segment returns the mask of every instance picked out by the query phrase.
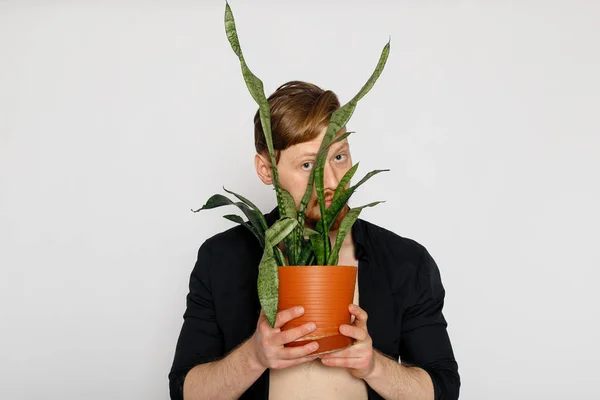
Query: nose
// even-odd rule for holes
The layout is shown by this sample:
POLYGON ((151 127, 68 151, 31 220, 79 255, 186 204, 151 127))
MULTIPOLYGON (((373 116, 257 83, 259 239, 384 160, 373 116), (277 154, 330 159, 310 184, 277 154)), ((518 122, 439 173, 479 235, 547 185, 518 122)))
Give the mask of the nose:
POLYGON ((339 180, 336 175, 330 163, 325 163, 324 170, 324 189, 326 190, 335 191, 339 183, 339 180))

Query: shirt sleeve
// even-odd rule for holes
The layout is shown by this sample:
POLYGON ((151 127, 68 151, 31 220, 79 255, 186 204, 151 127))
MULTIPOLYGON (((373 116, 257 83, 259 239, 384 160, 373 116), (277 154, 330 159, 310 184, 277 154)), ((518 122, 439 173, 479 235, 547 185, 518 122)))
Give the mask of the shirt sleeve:
POLYGON ((207 241, 199 249, 197 261, 190 277, 189 288, 184 316, 184 320, 177 344, 173 364, 169 376, 170 397, 174 400, 183 400, 183 385, 186 375, 194 366, 219 359, 223 356, 223 338, 217 322, 210 279, 209 268, 211 264, 210 250, 207 241))
POLYGON ((417 275, 417 282, 413 299, 413 305, 407 308, 403 316, 400 352, 401 361, 410 365, 415 365, 427 371, 433 382, 435 400, 451 400, 458 399, 460 387, 460 378, 457 365, 447 331, 447 323, 442 313, 445 294, 438 267, 429 253, 425 249, 417 275))

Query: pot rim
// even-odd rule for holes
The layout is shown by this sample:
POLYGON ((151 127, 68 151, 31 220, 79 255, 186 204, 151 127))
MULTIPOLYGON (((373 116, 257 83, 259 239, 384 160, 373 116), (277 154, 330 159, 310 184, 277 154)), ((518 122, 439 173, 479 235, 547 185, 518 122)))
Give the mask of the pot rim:
POLYGON ((357 266, 345 265, 334 265, 336 266, 328 265, 292 265, 288 266, 278 266, 278 268, 313 268, 317 267, 324 268, 358 268, 357 266))

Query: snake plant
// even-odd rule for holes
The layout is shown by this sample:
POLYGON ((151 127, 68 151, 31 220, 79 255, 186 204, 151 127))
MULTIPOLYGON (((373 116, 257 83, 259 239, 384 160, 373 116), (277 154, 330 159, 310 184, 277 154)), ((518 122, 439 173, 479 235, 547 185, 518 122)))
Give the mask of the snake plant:
POLYGON ((236 214, 227 214, 224 218, 242 225, 249 229, 264 249, 263 257, 260 262, 257 286, 260 303, 270 324, 274 325, 278 302, 278 266, 297 265, 336 265, 343 240, 365 207, 373 207, 381 202, 376 202, 351 209, 343 219, 337 232, 335 243, 331 245, 328 233, 355 190, 373 176, 386 170, 375 170, 370 172, 356 184, 345 189, 357 170, 358 163, 348 170, 339 183, 329 207, 325 208, 324 181, 324 167, 328 150, 331 145, 348 137, 353 132, 347 132, 336 138, 337 133, 346 125, 354 111, 359 100, 369 92, 384 69, 390 49, 390 41, 384 47, 375 70, 359 92, 345 105, 333 112, 308 181, 305 193, 298 208, 291 194, 280 186, 275 153, 273 146, 269 104, 265 95, 262 81, 254 75, 246 64, 240 45, 232 12, 230 6, 226 2, 225 17, 225 27, 228 40, 241 65, 242 74, 248 90, 258 105, 261 124, 263 129, 269 154, 273 180, 280 218, 270 228, 258 207, 246 198, 224 188, 225 191, 235 197, 239 201, 233 201, 224 195, 216 194, 209 198, 205 205, 194 212, 233 204, 243 213, 247 220, 236 214), (321 217, 314 231, 304 227, 307 206, 315 185, 321 217), (284 245, 283 250, 277 245, 283 241, 284 245))

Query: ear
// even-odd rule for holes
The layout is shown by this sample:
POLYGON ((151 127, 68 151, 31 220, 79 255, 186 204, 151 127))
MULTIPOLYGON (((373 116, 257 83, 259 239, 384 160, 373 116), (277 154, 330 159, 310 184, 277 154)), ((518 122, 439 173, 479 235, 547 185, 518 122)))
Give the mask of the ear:
POLYGON ((271 185, 273 184, 271 164, 264 156, 260 154, 256 154, 254 159, 256 171, 258 176, 265 185, 271 185))

